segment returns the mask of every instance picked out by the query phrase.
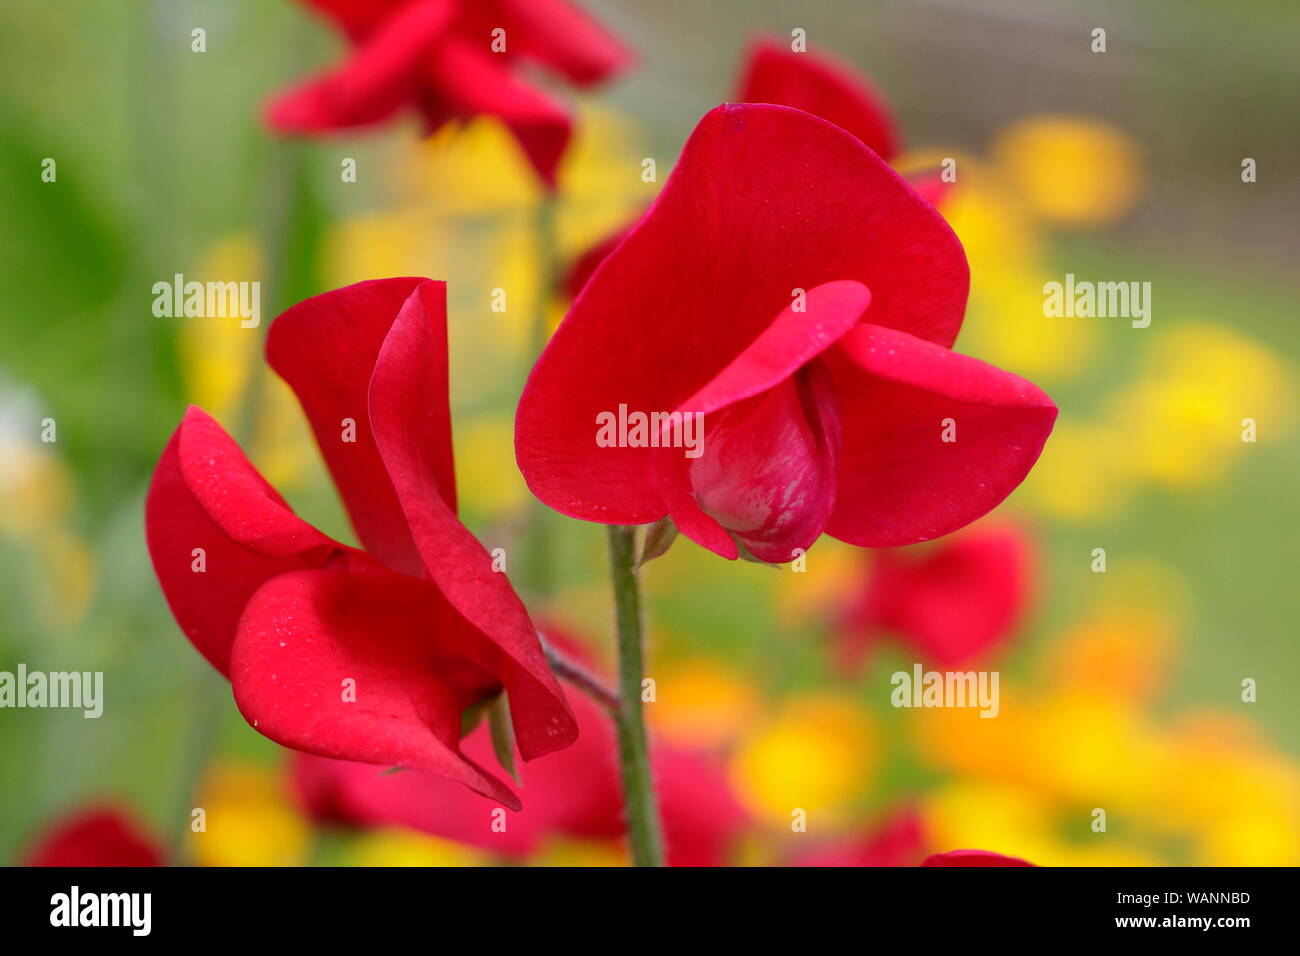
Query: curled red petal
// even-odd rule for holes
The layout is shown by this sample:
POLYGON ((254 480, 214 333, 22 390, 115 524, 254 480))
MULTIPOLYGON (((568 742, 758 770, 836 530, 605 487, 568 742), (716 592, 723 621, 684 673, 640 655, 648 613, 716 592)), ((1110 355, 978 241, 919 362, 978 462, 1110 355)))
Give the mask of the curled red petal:
POLYGON ((793 52, 787 42, 763 37, 751 44, 736 101, 748 103, 767 103, 797 108, 821 117, 851 133, 885 160, 892 160, 898 151, 898 136, 895 122, 883 98, 867 79, 850 64, 824 51, 793 52))
POLYGON ((231 679, 237 705, 252 727, 286 747, 336 758, 423 770, 446 776, 515 810, 520 803, 505 785, 459 752, 462 711, 501 686, 491 670, 492 652, 488 642, 469 628, 433 585, 377 569, 373 572, 303 571, 279 575, 257 591, 244 611, 231 655, 231 679))
POLYGON ((412 292, 395 320, 376 361, 369 396, 369 413, 377 446, 426 572, 458 612, 490 639, 501 660, 493 662, 492 672, 501 674, 509 694, 516 739, 526 760, 569 745, 578 732, 563 693, 547 665, 528 613, 504 574, 494 569, 490 555, 456 517, 452 473, 447 377, 446 292, 444 282, 424 282, 412 292))
POLYGON ((230 648, 244 604, 265 581, 286 571, 321 566, 343 547, 300 519, 260 475, 225 431, 202 410, 191 406, 168 443, 155 470, 145 504, 146 536, 154 570, 176 621, 191 642, 219 671, 228 675, 230 648))
POLYGON ((1039 388, 1021 377, 899 331, 863 323, 842 339, 823 358, 832 372, 842 413, 844 445, 838 477, 839 499, 826 532, 851 544, 880 547, 910 544, 950 534, 991 510, 1019 485, 1040 454, 1057 416, 1057 407, 1039 388))
MULTIPOLYGON (((269 330, 265 354, 271 366, 294 390, 305 412, 358 535, 366 551, 392 569, 414 576, 423 576, 425 572, 390 477, 377 448, 369 416, 369 388, 374 366, 386 337, 403 304, 422 279, 409 277, 366 281, 306 299, 279 315, 269 330)), ((436 453, 450 464, 451 446, 444 434, 436 453)))

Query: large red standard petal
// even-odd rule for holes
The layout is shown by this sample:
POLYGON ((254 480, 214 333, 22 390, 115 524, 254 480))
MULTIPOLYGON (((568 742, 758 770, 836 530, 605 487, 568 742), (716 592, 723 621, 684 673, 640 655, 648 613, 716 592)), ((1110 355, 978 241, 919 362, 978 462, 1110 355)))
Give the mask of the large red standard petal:
POLYGON ((491 639, 500 659, 492 661, 492 671, 501 675, 508 690, 517 742, 526 760, 569 745, 578 731, 563 694, 547 664, 528 613, 504 574, 494 570, 491 556, 456 517, 448 403, 445 283, 423 282, 401 307, 376 361, 369 396, 369 415, 378 449, 428 575, 462 616, 491 639))
POLYGON ((238 709, 255 729, 283 746, 331 757, 423 770, 449 777, 515 810, 520 804, 506 786, 459 752, 463 710, 501 687, 492 671, 494 648, 469 627, 432 584, 403 577, 377 568, 373 572, 305 571, 283 574, 264 585, 247 604, 231 654, 231 680, 238 709))
MULTIPOLYGON (((532 491, 552 508, 575 517, 613 523, 644 523, 661 517, 665 507, 641 448, 600 448, 595 441, 597 416, 620 408, 647 413, 676 410, 748 349, 801 291, 847 279, 871 289, 865 319, 949 346, 961 322, 968 282, 965 258, 954 235, 938 214, 878 157, 845 131, 801 111, 771 105, 727 105, 709 112, 698 125, 656 204, 595 271, 533 370, 519 405, 515 447, 521 469, 532 491)), ((823 334, 809 314, 803 333, 813 340, 823 334)))
POLYGON ((242 609, 255 590, 272 577, 290 570, 321 566, 344 548, 294 515, 285 502, 259 474, 224 430, 202 410, 191 406, 169 442, 155 470, 145 504, 146 536, 154 569, 176 621, 193 645, 221 672, 228 675, 230 649, 242 609))
POLYGON ((885 160, 892 160, 898 151, 896 124, 884 100, 867 79, 846 62, 824 51, 794 53, 786 42, 763 37, 751 45, 737 96, 739 102, 776 104, 800 109, 821 117, 851 133, 885 160))
POLYGON ((949 534, 991 510, 1019 485, 1039 456, 1055 420, 1058 408, 1041 390, 1023 378, 900 331, 864 324, 854 329, 823 357, 833 376, 842 414, 844 446, 839 468, 837 505, 826 532, 851 544, 880 547, 911 544, 949 534))

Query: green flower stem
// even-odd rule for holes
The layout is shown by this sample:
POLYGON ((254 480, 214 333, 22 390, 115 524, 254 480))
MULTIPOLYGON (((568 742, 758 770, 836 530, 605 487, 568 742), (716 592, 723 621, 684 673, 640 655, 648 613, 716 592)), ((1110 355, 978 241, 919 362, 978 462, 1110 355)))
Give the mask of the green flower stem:
POLYGON ((636 866, 664 866, 661 830, 653 786, 642 706, 643 632, 639 584, 636 574, 635 527, 610 525, 608 529, 610 565, 616 612, 618 656, 618 680, 620 704, 616 722, 627 825, 633 861, 636 866))

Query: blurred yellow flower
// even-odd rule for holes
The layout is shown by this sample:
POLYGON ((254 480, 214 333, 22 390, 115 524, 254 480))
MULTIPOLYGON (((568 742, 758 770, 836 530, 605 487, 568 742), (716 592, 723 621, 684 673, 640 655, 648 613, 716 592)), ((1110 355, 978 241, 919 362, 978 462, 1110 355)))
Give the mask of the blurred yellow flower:
POLYGON ((515 461, 513 422, 507 417, 493 416, 458 421, 453 431, 458 497, 463 510, 500 517, 521 511, 531 498, 515 461))
POLYGON ((777 826, 789 826, 795 810, 805 811, 810 829, 840 822, 852 804, 875 778, 879 749, 878 732, 869 717, 851 701, 833 694, 819 693, 797 697, 783 703, 775 717, 745 740, 731 763, 731 777, 736 791, 758 818, 777 826))
POLYGON ((1072 520, 1098 519, 1114 516, 1125 508, 1133 491, 1134 479, 1126 459, 1128 450, 1121 434, 1111 427, 1076 420, 1062 416, 1058 420, 1041 456, 1016 499, 1054 517, 1072 520))
POLYGON ((452 842, 407 829, 381 828, 361 834, 351 840, 344 855, 346 864, 361 867, 456 867, 489 865, 489 857, 480 851, 452 842))
POLYGON ((649 712, 655 728, 665 737, 699 748, 719 748, 736 739, 753 721, 761 704, 746 675, 723 663, 699 658, 671 662, 656 668, 656 702, 649 712))
POLYGON ((1001 131, 991 147, 991 158, 1001 176, 1018 191, 1035 215, 1047 221, 1072 226, 1096 227, 1113 223, 1129 212, 1145 185, 1140 150, 1131 136, 1103 120, 1087 117, 1044 115, 1021 118, 1001 131))
POLYGON ((306 863, 310 846, 310 826, 286 795, 282 775, 276 770, 244 763, 221 761, 210 767, 200 787, 197 806, 205 813, 205 831, 186 833, 187 848, 200 866, 294 866, 306 863))

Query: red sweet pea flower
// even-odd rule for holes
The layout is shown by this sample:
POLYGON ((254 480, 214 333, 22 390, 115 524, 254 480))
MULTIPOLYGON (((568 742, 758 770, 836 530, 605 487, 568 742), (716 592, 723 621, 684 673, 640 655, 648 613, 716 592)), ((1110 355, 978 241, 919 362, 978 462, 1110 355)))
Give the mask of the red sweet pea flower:
POLYGON ((1032 867, 1036 865, 1021 859, 983 850, 955 850, 929 856, 919 865, 925 867, 1032 867))
POLYGON ((1028 605, 1032 559, 1029 539, 1012 526, 979 527, 947 539, 925 551, 891 550, 874 554, 868 581, 837 627, 844 664, 854 668, 883 631, 898 635, 925 662, 942 668, 964 666, 988 654, 1013 633, 1028 605))
POLYGON ((550 506, 573 517, 614 524, 645 524, 669 515, 683 534, 726 558, 748 553, 765 562, 787 562, 824 532, 853 544, 879 547, 908 544, 949 534, 989 511, 1017 486, 1037 458, 1057 414, 1051 399, 1028 381, 949 350, 963 317, 969 277, 962 247, 938 214, 854 136, 805 112, 771 105, 724 105, 703 117, 654 207, 594 273, 538 361, 523 392, 516 420, 516 458, 533 493, 550 506), (703 416, 702 444, 690 436, 695 416, 703 416))
MULTIPOLYGON (((294 784, 307 811, 318 820, 357 826, 405 826, 517 859, 529 855, 551 834, 590 839, 620 839, 625 831, 614 735, 607 715, 585 695, 575 692, 570 699, 581 730, 576 745, 520 768, 524 810, 508 819, 504 831, 494 826, 494 806, 439 777, 415 772, 384 774, 373 766, 297 755, 293 764, 294 784)), ((672 866, 715 866, 725 864, 728 848, 745 823, 745 815, 729 787, 723 769, 710 758, 664 745, 653 748, 651 756, 664 831, 667 861, 672 866)), ((464 752, 478 760, 491 760, 492 748, 487 729, 482 726, 464 740, 464 752)))
POLYGON ((111 805, 84 809, 60 819, 31 850, 24 861, 24 865, 38 867, 150 867, 163 865, 163 854, 158 842, 140 830, 126 811, 111 805))
POLYGON ((553 189, 558 165, 572 130, 566 109, 517 77, 514 69, 521 61, 542 64, 578 86, 591 86, 625 67, 630 60, 628 50, 567 0, 304 0, 334 22, 354 45, 350 57, 340 66, 278 96, 267 107, 267 122, 277 131, 293 134, 315 134, 384 122, 406 107, 418 110, 430 132, 451 121, 481 114, 496 116, 510 129, 541 178, 553 189))
POLYGON ((340 544, 297 517, 215 421, 197 407, 189 409, 157 466, 146 504, 147 538, 156 573, 178 624, 198 650, 231 681, 236 703, 252 727, 285 746, 327 756, 428 770, 448 776, 515 809, 519 802, 501 782, 458 751, 463 710, 506 689, 520 751, 528 760, 572 743, 577 726, 546 663, 527 612, 503 574, 494 573, 488 553, 457 519, 447 389, 445 284, 414 278, 367 281, 306 300, 279 316, 268 333, 267 360, 297 393, 365 551, 340 544))

